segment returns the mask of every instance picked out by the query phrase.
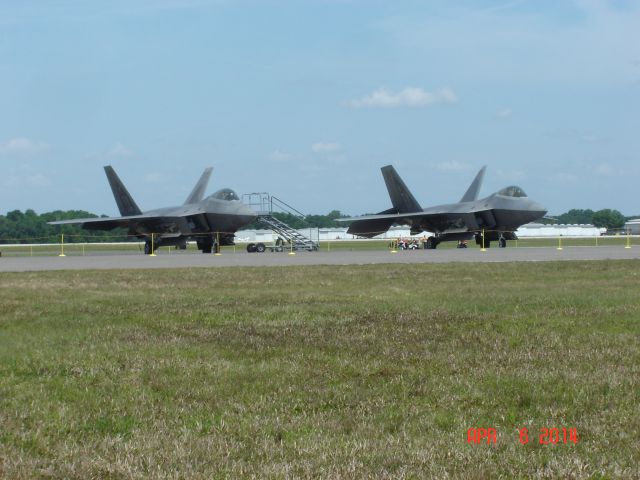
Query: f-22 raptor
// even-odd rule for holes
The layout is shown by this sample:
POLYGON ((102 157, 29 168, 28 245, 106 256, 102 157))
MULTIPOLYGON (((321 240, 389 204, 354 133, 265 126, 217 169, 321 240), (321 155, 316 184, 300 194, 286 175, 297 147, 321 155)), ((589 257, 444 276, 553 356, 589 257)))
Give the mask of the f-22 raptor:
POLYGON ((409 225, 411 234, 416 235, 423 231, 434 232, 426 241, 425 249, 435 249, 441 241, 465 241, 475 238, 476 243, 489 248, 491 241, 497 241, 500 247, 506 247, 506 241, 517 239, 515 232, 521 225, 534 221, 544 216, 547 210, 541 205, 529 199, 523 190, 516 186, 509 186, 482 199, 477 200, 486 167, 482 167, 461 199, 458 203, 440 205, 422 209, 392 165, 381 167, 383 176, 393 207, 377 214, 345 219, 340 221, 352 221, 347 233, 370 238, 385 232, 394 224, 409 225))
POLYGON ((237 194, 232 189, 224 188, 203 199, 204 193, 212 171, 211 167, 205 169, 193 190, 181 206, 168 207, 142 212, 129 193, 111 165, 104 168, 118 207, 122 217, 88 218, 49 222, 54 225, 79 224, 86 230, 110 230, 119 227, 128 229, 128 234, 145 240, 145 254, 151 254, 157 248, 163 246, 175 246, 185 250, 187 240, 194 239, 202 253, 211 253, 218 250, 220 245, 233 245, 235 232, 241 227, 256 220, 256 214, 249 206, 241 202, 237 194))

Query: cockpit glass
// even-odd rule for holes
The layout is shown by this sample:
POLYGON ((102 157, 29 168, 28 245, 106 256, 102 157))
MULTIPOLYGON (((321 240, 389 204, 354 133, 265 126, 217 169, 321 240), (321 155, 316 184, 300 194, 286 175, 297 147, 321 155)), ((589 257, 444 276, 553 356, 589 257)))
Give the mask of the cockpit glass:
POLYGON ((235 200, 239 200, 238 196, 233 190, 229 189, 221 189, 214 193, 211 197, 220 200, 224 200, 228 201, 235 200))
POLYGON ((498 196, 499 195, 511 197, 527 197, 526 193, 519 187, 517 186, 511 186, 504 188, 498 192, 498 196))

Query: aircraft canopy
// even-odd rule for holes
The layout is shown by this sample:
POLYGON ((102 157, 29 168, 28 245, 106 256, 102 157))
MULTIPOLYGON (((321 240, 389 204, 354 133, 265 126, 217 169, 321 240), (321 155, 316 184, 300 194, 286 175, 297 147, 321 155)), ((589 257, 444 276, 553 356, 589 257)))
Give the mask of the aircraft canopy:
POLYGON ((510 197, 527 197, 526 193, 519 187, 517 186, 510 186, 504 188, 498 192, 497 193, 498 195, 510 197))
POLYGON ((224 188, 217 191, 213 194, 212 194, 210 198, 212 198, 220 200, 230 201, 235 200, 239 200, 238 196, 233 190, 228 188, 224 188))

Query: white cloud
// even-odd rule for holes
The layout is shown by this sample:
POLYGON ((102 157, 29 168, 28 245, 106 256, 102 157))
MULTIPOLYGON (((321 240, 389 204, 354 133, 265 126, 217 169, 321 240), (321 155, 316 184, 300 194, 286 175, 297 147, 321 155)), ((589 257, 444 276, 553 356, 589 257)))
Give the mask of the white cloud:
POLYGON ((514 0, 505 3, 489 7, 483 8, 482 10, 486 12, 498 12, 498 11, 511 9, 520 5, 524 3, 525 0, 514 0))
POLYGON ((510 108, 504 107, 506 108, 499 109, 495 114, 495 116, 499 118, 504 119, 511 117, 513 112, 510 108))
POLYGON ((553 183, 563 185, 572 184, 572 185, 576 184, 581 183, 581 179, 578 175, 574 173, 564 172, 558 172, 553 175, 548 179, 553 183))
POLYGON ((369 107, 373 108, 424 107, 440 103, 457 103, 457 97, 451 88, 445 87, 433 92, 426 91, 421 88, 412 87, 408 87, 398 92, 394 92, 381 88, 366 96, 356 100, 352 100, 349 104, 352 108, 364 108, 369 107))
POLYGON ((119 141, 108 153, 109 156, 114 157, 127 158, 133 156, 133 151, 121 143, 119 141))
POLYGON ((154 172, 146 174, 143 178, 146 183, 161 183, 164 179, 163 175, 160 175, 162 174, 155 172, 154 172))
POLYGON ((600 143, 609 142, 610 140, 609 138, 603 137, 593 132, 587 131, 588 132, 579 133, 579 139, 584 143, 600 143))
POLYGON ((442 172, 457 172, 466 170, 470 168, 470 165, 456 161, 457 160, 447 161, 436 164, 436 169, 442 172))
POLYGON ((334 143, 325 143, 320 142, 312 144, 311 149, 314 153, 327 153, 336 152, 342 149, 341 148, 340 144, 334 143))
POLYGON ((0 154, 7 155, 20 155, 27 156, 36 154, 44 150, 48 147, 47 144, 22 137, 17 137, 0 144, 0 154))
POLYGON ((13 169, 5 173, 0 180, 0 185, 3 188, 15 190, 24 190, 24 187, 40 188, 50 186, 52 182, 51 182, 50 178, 41 173, 33 172, 30 166, 26 166, 25 168, 13 169))
POLYGON ((293 154, 282 151, 279 149, 277 149, 270 153, 268 158, 273 161, 276 162, 285 162, 293 160, 295 157, 293 154))
POLYGON ((43 187, 51 185, 50 179, 44 175, 39 173, 33 175, 27 176, 25 180, 27 185, 33 187, 43 187))
POLYGON ((600 176, 609 176, 614 174, 615 172, 611 165, 607 163, 602 163, 598 165, 594 168, 595 175, 596 174, 600 176))
POLYGON ((12 173, 6 173, 0 177, 0 186, 4 189, 12 189, 25 184, 20 180, 23 180, 16 175, 12 173))
POLYGON ((512 183, 519 182, 526 178, 526 174, 524 171, 512 169, 498 169, 496 173, 498 177, 505 181, 512 183))

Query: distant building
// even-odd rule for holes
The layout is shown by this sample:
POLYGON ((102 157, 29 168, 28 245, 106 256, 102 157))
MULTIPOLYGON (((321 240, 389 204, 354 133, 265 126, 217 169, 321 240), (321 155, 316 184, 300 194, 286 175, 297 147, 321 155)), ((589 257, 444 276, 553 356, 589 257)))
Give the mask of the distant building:
POLYGON ((590 224, 550 224, 530 223, 520 227, 516 232, 518 237, 554 237, 565 236, 569 237, 592 236, 600 236, 606 232, 606 228, 600 228, 590 224))
POLYGON ((640 219, 632 219, 625 222, 624 231, 626 234, 627 232, 632 235, 639 235, 640 233, 640 219))
MULTIPOLYGON (((569 237, 592 236, 601 236, 607 229, 595 227, 591 224, 559 225, 550 225, 535 223, 531 223, 521 226, 515 233, 520 237, 555 237, 564 236, 569 237)), ((303 235, 315 241, 352 240, 358 237, 347 233, 347 227, 332 227, 330 228, 306 228, 297 230, 303 235)), ((277 239, 277 235, 270 230, 244 230, 236 232, 236 240, 240 242, 256 242, 271 243, 277 239)), ((393 226, 386 232, 373 239, 392 239, 400 237, 405 238, 411 237, 409 226, 393 226)), ((430 236, 430 232, 422 232, 414 237, 430 236)), ((636 222, 636 228, 640 229, 640 218, 636 222)))

